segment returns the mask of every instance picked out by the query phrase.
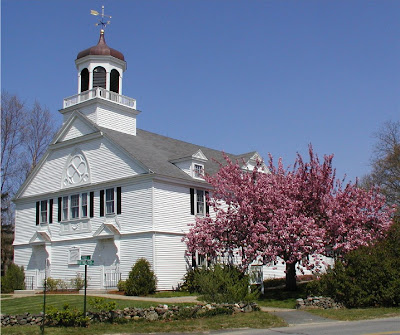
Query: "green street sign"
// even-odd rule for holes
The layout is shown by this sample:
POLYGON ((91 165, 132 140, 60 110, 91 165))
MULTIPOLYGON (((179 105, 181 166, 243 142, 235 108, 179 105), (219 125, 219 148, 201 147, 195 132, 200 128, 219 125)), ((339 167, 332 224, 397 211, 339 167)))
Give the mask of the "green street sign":
POLYGON ((84 259, 86 260, 78 260, 77 263, 79 265, 94 265, 94 260, 88 259, 84 259))
POLYGON ((83 255, 85 256, 81 256, 81 260, 90 260, 91 258, 91 256, 89 255, 83 255))

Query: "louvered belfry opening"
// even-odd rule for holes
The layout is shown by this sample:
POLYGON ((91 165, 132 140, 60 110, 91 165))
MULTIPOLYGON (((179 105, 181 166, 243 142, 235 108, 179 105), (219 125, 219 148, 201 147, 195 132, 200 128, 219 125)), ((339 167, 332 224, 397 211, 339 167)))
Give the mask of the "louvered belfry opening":
POLYGON ((119 94, 119 78, 120 76, 118 71, 114 69, 110 71, 110 91, 114 92, 119 94))
POLYGON ((93 70, 93 88, 98 87, 100 87, 106 89, 106 71, 103 67, 99 66, 93 70))
POLYGON ((81 71, 81 92, 84 92, 88 90, 89 88, 89 72, 87 68, 86 68, 81 71))

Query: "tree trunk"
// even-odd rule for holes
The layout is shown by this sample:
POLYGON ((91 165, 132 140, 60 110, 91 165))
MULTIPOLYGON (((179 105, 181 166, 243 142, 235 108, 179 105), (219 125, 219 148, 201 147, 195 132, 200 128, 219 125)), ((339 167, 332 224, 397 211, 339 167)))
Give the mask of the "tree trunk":
POLYGON ((296 282, 296 267, 295 269, 296 262, 292 263, 286 263, 286 290, 291 291, 296 291, 297 287, 296 282))

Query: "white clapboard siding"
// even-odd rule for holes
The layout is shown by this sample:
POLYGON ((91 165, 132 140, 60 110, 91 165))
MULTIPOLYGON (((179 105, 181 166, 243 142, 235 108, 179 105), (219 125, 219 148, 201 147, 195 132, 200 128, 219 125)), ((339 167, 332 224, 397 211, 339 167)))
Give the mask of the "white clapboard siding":
MULTIPOLYGON (((53 198, 53 223, 43 226, 36 226, 36 201, 25 203, 18 203, 16 206, 16 217, 18 221, 15 230, 15 245, 27 244, 36 232, 41 227, 49 231, 53 242, 68 240, 83 239, 91 238, 106 220, 106 217, 100 217, 100 190, 105 189, 98 186, 94 189, 88 185, 85 188, 79 189, 79 193, 85 192, 89 193, 94 191, 94 217, 75 220, 58 222, 58 196, 69 195, 77 193, 78 191, 71 189, 58 195, 56 193, 53 198), (80 225, 83 221, 91 228, 88 232, 70 229, 66 234, 64 227, 74 223, 80 225)), ((116 216, 116 220, 120 227, 120 234, 146 232, 152 230, 152 181, 149 179, 132 179, 130 184, 116 185, 122 187, 122 214, 116 216)), ((40 200, 51 200, 48 198, 44 198, 40 200)))
POLYGON ((152 229, 152 180, 145 180, 135 181, 133 178, 130 184, 122 186, 122 214, 117 216, 121 227, 121 233, 125 234, 149 231, 152 229))
POLYGON ((63 172, 66 167, 69 157, 79 150, 83 152, 87 159, 90 171, 90 178, 92 183, 96 183, 107 182, 111 180, 134 176, 146 172, 143 168, 132 159, 119 150, 117 146, 105 139, 97 139, 74 146, 57 149, 51 152, 41 168, 34 177, 21 196, 29 196, 51 192, 56 192, 61 189, 63 172))
POLYGON ((147 259, 152 266, 153 264, 153 241, 151 233, 146 233, 144 234, 140 234, 121 236, 120 245, 120 268, 122 279, 126 280, 132 267, 138 259, 143 258, 147 259))
POLYGON ((64 135, 59 141, 60 142, 69 140, 75 138, 90 134, 94 132, 94 129, 91 127, 85 122, 78 118, 76 118, 68 130, 64 135))
POLYGON ((190 214, 190 188, 182 186, 175 185, 158 182, 154 182, 154 224, 155 230, 159 231, 181 233, 187 232, 189 228, 188 225, 195 222, 195 216, 190 214))
POLYGON ((188 264, 185 256, 186 246, 184 242, 182 242, 182 235, 162 234, 158 232, 155 236, 155 268, 158 281, 157 288, 159 290, 172 290, 177 288, 183 281, 182 279, 188 268, 188 264))
MULTIPOLYGON (((91 104, 82 108, 82 106, 79 110, 79 112, 81 112, 83 114, 94 123, 97 123, 97 104, 91 104)), ((74 112, 67 112, 69 113, 64 113, 64 120, 67 120, 69 116, 74 112)))
POLYGON ((100 126, 118 131, 124 133, 132 135, 136 135, 136 118, 133 114, 129 113, 119 110, 117 111, 104 109, 98 106, 97 113, 97 122, 100 126))
POLYGON ((30 239, 36 231, 36 202, 30 202, 32 203, 18 204, 16 205, 15 216, 15 220, 18 224, 15 225, 14 230, 14 245, 22 244, 24 243, 28 243, 30 239))

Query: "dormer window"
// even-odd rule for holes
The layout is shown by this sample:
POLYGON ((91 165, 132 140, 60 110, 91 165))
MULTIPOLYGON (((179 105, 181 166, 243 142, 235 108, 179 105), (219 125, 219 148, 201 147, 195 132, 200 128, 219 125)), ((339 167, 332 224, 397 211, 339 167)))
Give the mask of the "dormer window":
POLYGON ((194 164, 193 170, 194 174, 194 177, 197 178, 203 178, 204 174, 204 166, 200 164, 194 164))

